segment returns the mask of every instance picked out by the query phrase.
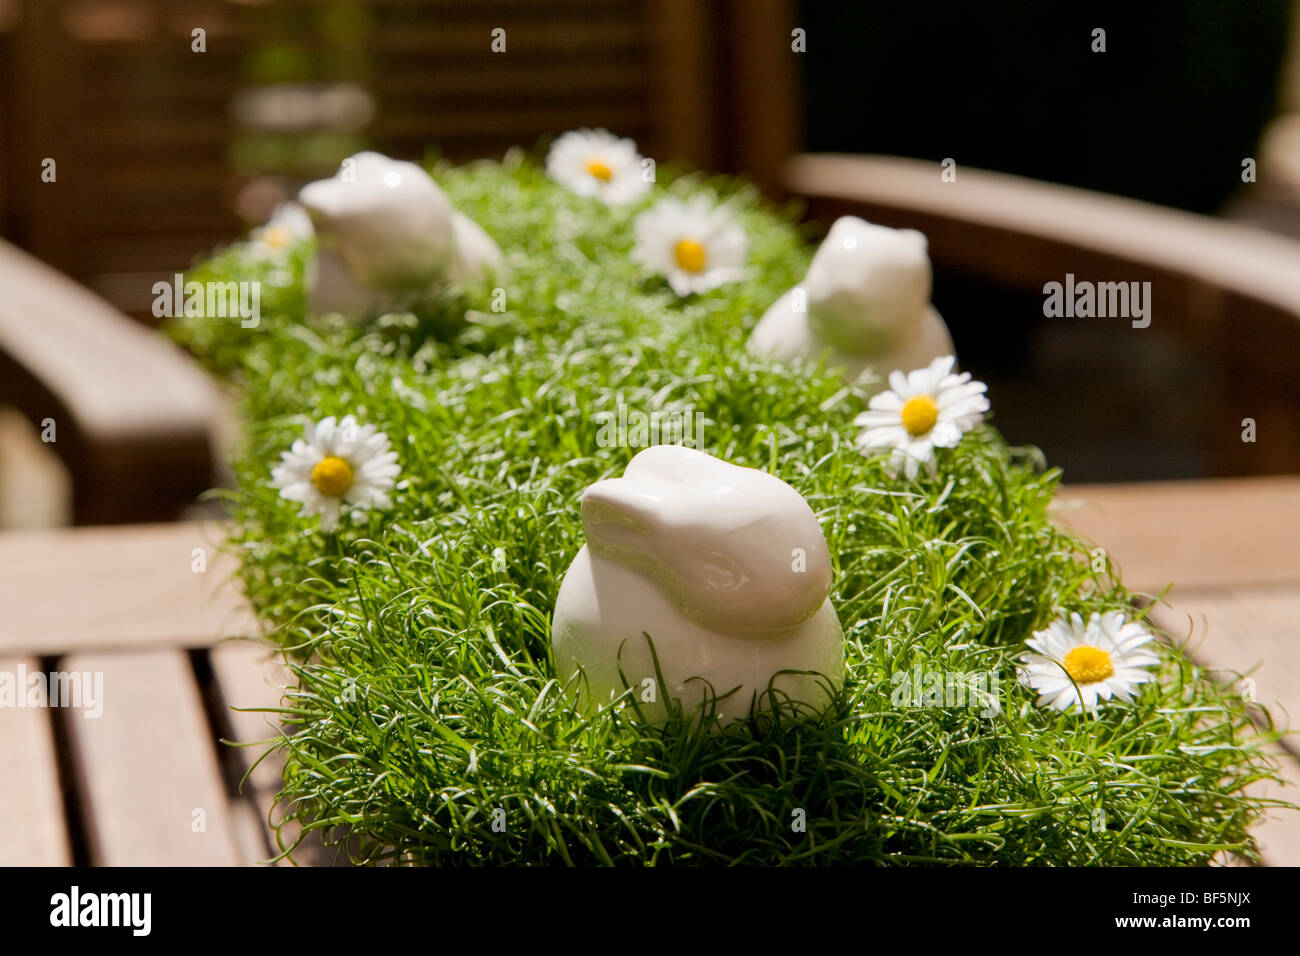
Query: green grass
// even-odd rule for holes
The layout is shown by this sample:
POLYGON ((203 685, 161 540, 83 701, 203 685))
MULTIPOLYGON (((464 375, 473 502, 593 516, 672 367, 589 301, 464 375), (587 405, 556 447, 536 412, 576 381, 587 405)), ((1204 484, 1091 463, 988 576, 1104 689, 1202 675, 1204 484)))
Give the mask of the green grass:
POLYGON ((655 192, 716 189, 740 207, 752 242, 750 279, 684 302, 628 260, 633 214, 569 195, 527 162, 435 170, 454 202, 494 234, 512 260, 505 312, 493 312, 490 286, 466 286, 423 315, 390 316, 366 328, 303 323, 300 254, 288 277, 251 263, 238 246, 222 251, 191 278, 264 279, 263 322, 256 330, 222 319, 180 319, 171 331, 236 391, 246 425, 230 499, 247 592, 298 678, 284 705, 294 732, 281 743, 287 759, 282 812, 346 845, 357 860, 429 864, 702 863, 1202 864, 1222 850, 1254 857, 1248 827, 1266 805, 1245 789, 1273 772, 1241 698, 1221 689, 1171 643, 1158 679, 1131 705, 1106 708, 1097 719, 1039 711, 1013 674, 1025 638, 1060 611, 1130 607, 1132 596, 1047 514, 1060 475, 984 426, 941 459, 938 477, 906 483, 854 450, 852 421, 866 397, 831 370, 779 366, 748 355, 743 342, 765 307, 803 275, 811 247, 793 224, 733 181, 678 177, 655 192), (833 599, 847 636, 848 680, 839 704, 819 721, 742 726, 710 735, 679 723, 647 729, 610 710, 584 716, 560 690, 549 652, 549 615, 562 575, 583 541, 577 497, 590 482, 620 473, 636 449, 597 447, 598 414, 621 401, 638 410, 688 408, 706 418, 705 450, 729 461, 771 470, 805 494, 821 521, 835 564, 833 599), (269 486, 269 471, 308 419, 350 413, 387 431, 404 467, 391 513, 366 515, 327 535, 269 486), (1001 714, 891 702, 897 672, 997 672, 1001 714))

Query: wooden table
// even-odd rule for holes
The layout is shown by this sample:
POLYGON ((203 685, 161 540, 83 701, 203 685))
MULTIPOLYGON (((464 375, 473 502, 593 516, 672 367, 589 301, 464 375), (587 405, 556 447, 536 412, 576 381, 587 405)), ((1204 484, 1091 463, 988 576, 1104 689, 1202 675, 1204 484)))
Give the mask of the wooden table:
MULTIPOLYGON (((262 647, 230 636, 257 634, 257 624, 230 581, 235 567, 218 549, 220 525, 179 524, 0 534, 0 672, 82 672, 103 674, 103 714, 91 719, 79 709, 0 708, 0 822, 0 864, 251 865, 270 857, 274 843, 266 823, 279 782, 278 767, 268 760, 239 785, 261 748, 228 748, 219 740, 257 741, 277 732, 264 715, 230 708, 275 706, 288 678, 262 647)), ((1071 487, 1057 498, 1062 519, 1109 551, 1130 587, 1156 595, 1171 580, 1179 584, 1153 615, 1176 636, 1191 634, 1192 653, 1203 663, 1253 673, 1255 696, 1281 719, 1300 712, 1300 527, 1300 476, 1189 483, 1071 487)), ((1267 863, 1300 865, 1300 813, 1262 823, 1258 833, 1267 863)), ((1277 751, 1290 781, 1300 783, 1300 751, 1294 745, 1277 751)))
MULTIPOLYGON (((1151 616, 1175 638, 1185 640, 1194 659, 1204 665, 1224 669, 1217 674, 1224 682, 1242 686, 1236 675, 1247 673, 1255 700, 1269 709, 1278 725, 1285 728, 1300 712, 1300 476, 1206 481, 1080 486, 1064 489, 1057 499, 1061 518, 1089 539, 1107 549, 1128 588, 1156 597, 1171 583, 1175 584, 1151 616)), ((1271 865, 1300 865, 1300 812, 1268 817, 1256 830, 1264 860, 1271 865)), ((1257 791, 1300 803, 1300 741, 1292 736, 1274 751, 1289 787, 1261 787, 1257 791)))

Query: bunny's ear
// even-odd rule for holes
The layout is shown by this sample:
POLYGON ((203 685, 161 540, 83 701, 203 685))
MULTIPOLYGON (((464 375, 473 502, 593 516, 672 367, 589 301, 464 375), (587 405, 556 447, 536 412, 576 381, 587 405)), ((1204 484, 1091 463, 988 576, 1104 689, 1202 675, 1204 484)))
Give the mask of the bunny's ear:
POLYGON ((676 444, 650 445, 636 454, 625 469, 624 478, 633 480, 681 482, 699 478, 710 472, 717 472, 720 466, 726 468, 726 464, 696 449, 676 444))

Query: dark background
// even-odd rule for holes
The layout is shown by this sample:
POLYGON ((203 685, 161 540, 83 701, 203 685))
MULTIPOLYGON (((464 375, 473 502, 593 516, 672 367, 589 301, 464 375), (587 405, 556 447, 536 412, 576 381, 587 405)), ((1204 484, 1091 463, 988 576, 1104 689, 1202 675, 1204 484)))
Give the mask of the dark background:
MULTIPOLYGON (((1060 4, 993 0, 978 3, 832 2, 808 0, 800 10, 810 38, 804 65, 804 138, 807 151, 893 154, 1007 172, 1217 215, 1243 195, 1242 158, 1257 157, 1261 135, 1278 110, 1291 4, 1280 0, 1060 4), (1106 29, 1106 53, 1092 52, 1092 30, 1106 29)), ((989 383, 997 423, 1010 440, 1035 444, 1074 481, 1205 477, 1213 468, 1203 439, 1204 421, 1226 387, 1213 360, 1159 325, 1134 333, 1123 320, 1043 319, 1041 295, 1015 295, 939 271, 933 301, 950 326, 962 364, 989 383)), ((1269 224, 1292 232, 1300 219, 1294 209, 1281 208, 1268 215, 1269 224)))
MULTIPOLYGON (((646 154, 749 176, 780 199, 784 161, 802 150, 891 154, 1011 173, 1253 222, 1300 236, 1300 190, 1283 196, 1264 174, 1247 189, 1241 181, 1242 158, 1255 156, 1281 109, 1300 110, 1300 92, 1283 102, 1295 4, 1286 0, 1198 0, 1060 4, 1037 0, 548 0, 0 0, 0 227, 5 237, 85 284, 118 308, 148 323, 151 287, 257 223, 304 182, 332 174, 340 159, 364 147, 411 159, 500 157, 510 146, 541 147, 549 135, 580 126, 602 126, 636 139, 646 154), (58 185, 38 179, 43 157, 58 160, 58 185), (490 31, 507 28, 508 53, 491 53, 490 31), (793 27, 807 31, 807 52, 789 52, 793 27), (206 29, 206 53, 190 49, 194 27, 206 29), (1095 27, 1106 29, 1106 52, 1091 51, 1095 27)), ((951 327, 963 366, 989 382, 997 423, 1011 441, 1036 444, 1075 481, 1205 477, 1219 467, 1208 452, 1205 421, 1231 394, 1214 356, 1158 324, 1138 333, 1116 322, 1042 318, 1042 299, 939 270, 934 301, 951 327)))
POLYGON ((923 3, 806 0, 800 8, 812 39, 805 65, 806 148, 812 151, 874 152, 939 159, 1144 199, 1200 212, 1215 212, 1238 186, 1242 157, 1252 156, 1265 125, 1276 114, 1291 4, 1284 0, 1144 0, 1122 3, 1044 3, 1013 0, 923 3), (1098 27, 1106 29, 1106 53, 1091 52, 1091 32, 1098 27))

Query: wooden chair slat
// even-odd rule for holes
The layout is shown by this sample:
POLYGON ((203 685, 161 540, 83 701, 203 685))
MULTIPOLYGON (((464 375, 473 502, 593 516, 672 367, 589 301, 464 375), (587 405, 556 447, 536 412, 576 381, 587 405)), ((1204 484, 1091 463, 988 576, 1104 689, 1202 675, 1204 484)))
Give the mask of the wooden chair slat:
MULTIPOLYGON (((807 197, 814 209, 844 201, 875 210, 885 225, 910 225, 924 219, 934 227, 926 231, 934 258, 986 278, 1038 290, 1046 280, 1062 280, 1066 271, 1083 272, 1090 267, 1136 267, 1186 283, 1196 279, 1224 290, 1237 291, 1271 303, 1292 315, 1300 314, 1300 243, 1253 228, 1129 199, 977 169, 958 169, 955 182, 943 182, 939 163, 893 157, 810 154, 794 157, 786 167, 786 183, 793 193, 807 197), (988 242, 970 242, 977 235, 988 242)), ((1135 277, 1116 274, 1115 280, 1135 277)))
POLYGON ((216 408, 216 391, 193 369, 193 363, 176 348, 127 319, 91 293, 11 245, 0 243, 0 287, 5 289, 4 313, 0 318, 0 349, 41 381, 46 383, 87 428, 124 431, 129 424, 163 435, 194 430, 203 433, 216 408))
MULTIPOLYGON (((224 704, 229 708, 228 718, 239 742, 245 743, 266 740, 278 734, 279 719, 277 715, 254 711, 249 708, 278 708, 285 689, 293 686, 293 676, 270 648, 254 641, 226 641, 211 650, 211 660, 224 704)), ((257 763, 246 784, 255 790, 279 791, 281 777, 281 762, 274 759, 258 760, 265 748, 261 746, 238 749, 239 760, 246 771, 257 763)))
POLYGON ((12 404, 44 429, 51 420, 57 429, 52 447, 74 475, 74 519, 81 524, 108 523, 172 516, 212 483, 211 431, 221 409, 218 391, 181 351, 119 313, 96 296, 20 250, 0 240, 0 287, 5 293, 0 305, 0 399, 12 404))
MULTIPOLYGON (((0 710, 0 765, 3 769, 3 783, 0 787, 0 866, 64 866, 73 862, 63 812, 63 803, 49 710, 45 708, 6 707, 0 710)), ((13 675, 15 680, 21 675, 39 672, 42 668, 36 659, 0 657, 0 674, 13 675)))
POLYGON ((0 541, 0 653, 57 654, 90 649, 156 647, 208 647, 229 636, 260 633, 259 625, 241 598, 234 578, 235 561, 219 550, 222 532, 220 525, 186 522, 173 524, 4 533, 0 541), (195 573, 195 548, 204 550, 207 571, 195 573))
POLYGON ((1041 297, 1049 282, 1066 283, 1069 274, 1088 282, 1150 282, 1149 319, 1156 335, 1168 334, 1212 365, 1221 381, 1204 415, 1210 472, 1219 475, 1296 473, 1300 469, 1300 384, 1295 375, 1295 356, 1300 353, 1300 243, 1250 227, 1114 196, 970 168, 958 168, 955 181, 943 182, 938 162, 879 156, 803 155, 788 162, 785 179, 790 191, 806 198, 812 217, 828 222, 838 215, 854 214, 888 226, 915 228, 926 235, 936 271, 987 286, 1041 297), (1260 438, 1253 443, 1240 440, 1246 417, 1256 421, 1260 438))
MULTIPOLYGON (((292 688, 295 680, 278 655, 265 646, 249 641, 228 641, 211 650, 211 661, 225 705, 229 707, 279 707, 285 687, 292 688)), ((255 810, 261 838, 278 851, 277 837, 269 821, 281 825, 280 839, 287 845, 297 839, 301 828, 295 820, 283 824, 280 809, 275 806, 275 798, 282 787, 283 757, 276 752, 258 763, 245 785, 247 801, 255 810)), ((336 848, 323 845, 320 830, 309 835, 294 851, 293 862, 280 861, 278 865, 349 866, 347 854, 336 848)), ((276 732, 277 716, 272 714, 231 710, 228 715, 237 740, 247 742, 266 740, 276 732)), ((259 759, 266 747, 238 748, 238 757, 246 769, 259 759)))
MULTIPOLYGON (((243 773, 251 772, 243 784, 243 794, 255 818, 259 836, 268 847, 277 847, 277 839, 270 822, 276 812, 275 798, 282 786, 283 758, 276 752, 260 760, 267 747, 256 742, 269 740, 278 734, 279 720, 277 715, 253 711, 247 708, 272 708, 279 707, 284 688, 292 686, 293 678, 276 653, 264 645, 250 641, 227 641, 214 648, 210 656, 223 704, 229 709, 227 716, 234 733, 234 742, 254 744, 253 746, 233 748, 243 773)), ((297 832, 291 828, 285 830, 286 841, 297 832)))
POLYGON ((185 652, 164 650, 109 654, 78 654, 62 660, 63 670, 103 674, 103 714, 97 719, 86 718, 76 709, 65 712, 89 834, 92 862, 96 865, 236 865, 242 861, 236 843, 228 800, 197 684, 185 652), (195 810, 203 810, 205 830, 194 831, 195 810))

